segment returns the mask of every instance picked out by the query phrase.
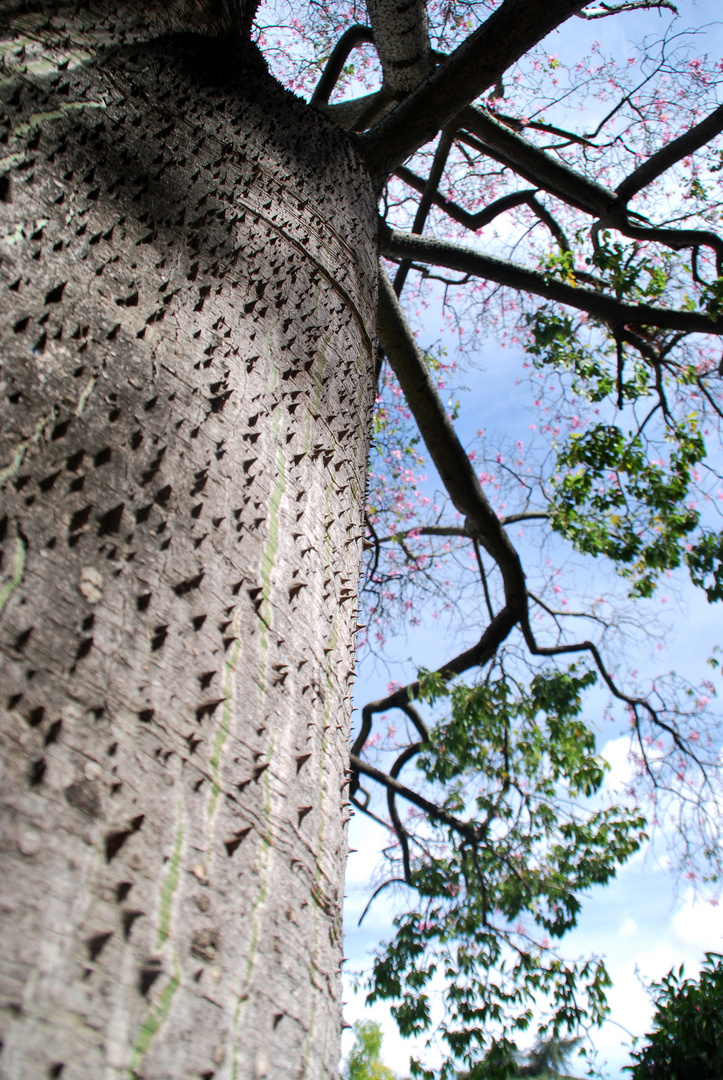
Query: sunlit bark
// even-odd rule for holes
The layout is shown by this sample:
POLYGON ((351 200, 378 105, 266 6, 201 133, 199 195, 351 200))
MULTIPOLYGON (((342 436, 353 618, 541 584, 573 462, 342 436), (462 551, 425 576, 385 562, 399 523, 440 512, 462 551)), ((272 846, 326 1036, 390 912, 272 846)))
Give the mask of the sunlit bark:
POLYGON ((344 136, 277 86, 248 58, 238 79, 236 56, 193 36, 119 48, 79 63, 58 32, 49 74, 28 72, 4 88, 9 124, 0 219, 2 291, 2 679, 2 1072, 5 1077, 333 1077, 339 1061, 341 928, 351 676, 368 428, 372 397, 376 264, 372 193, 366 174, 344 136))

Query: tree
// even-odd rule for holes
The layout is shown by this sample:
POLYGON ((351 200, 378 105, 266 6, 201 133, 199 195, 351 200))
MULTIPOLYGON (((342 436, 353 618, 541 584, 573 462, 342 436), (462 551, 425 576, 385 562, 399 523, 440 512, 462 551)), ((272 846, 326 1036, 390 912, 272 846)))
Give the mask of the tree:
MULTIPOLYGON (((365 808, 361 779, 382 785, 398 844, 399 876, 422 897, 380 965, 376 992, 401 998, 397 1013, 406 1031, 426 1024, 427 947, 455 956, 457 1010, 446 1034, 452 1050, 468 1060, 486 1047, 515 1048, 495 1023, 529 1024, 536 991, 552 993, 554 1029, 578 1023, 580 979, 598 1016, 604 1007, 605 969, 567 967, 517 924, 527 915, 557 936, 574 923, 581 889, 607 879, 640 842, 643 818, 612 807, 587 817, 559 807, 561 783, 575 795, 595 791, 603 777, 590 729, 579 719, 582 692, 596 678, 630 711, 646 776, 697 814, 699 850, 715 850, 704 798, 715 777, 716 746, 706 747, 698 703, 686 710, 662 683, 651 695, 620 687, 598 640, 568 636, 564 613, 530 588, 508 527, 520 519, 548 525, 581 552, 614 559, 638 595, 649 595, 660 575, 684 562, 712 601, 721 597, 721 537, 690 501, 694 487, 715 495, 704 461, 703 422, 721 415, 710 343, 720 335, 721 241, 711 225, 717 204, 706 185, 721 163, 714 143, 723 123, 715 64, 685 61, 694 92, 669 94, 671 119, 647 87, 680 71, 664 37, 656 73, 629 91, 620 72, 589 76, 615 85, 620 98, 595 133, 560 128, 551 93, 552 123, 520 106, 545 87, 536 46, 573 16, 588 20, 672 5, 641 0, 592 7, 576 0, 437 5, 373 0, 364 13, 311 4, 305 20, 272 15, 277 41, 252 0, 161 3, 8 0, 3 4, 2 263, 3 284, 2 569, 4 897, 3 1068, 7 1076, 331 1076, 338 1066, 340 919, 348 799, 365 808), (648 405, 652 421, 596 422, 564 443, 520 513, 497 514, 437 392, 441 360, 419 347, 397 298, 407 277, 433 274, 448 290, 479 281, 535 298, 519 317, 533 364, 594 407, 610 399, 627 420, 648 405), (404 426, 385 427, 384 401, 400 389, 458 517, 410 525, 398 499, 380 509, 376 464, 368 515, 372 619, 382 617, 405 565, 410 588, 429 579, 418 541, 452 540, 471 549, 486 610, 477 643, 365 710, 347 774, 351 677, 367 450, 383 353, 376 447, 402 439, 385 479, 405 481, 404 426), (558 249, 529 240, 526 264, 449 240, 448 221, 475 232, 507 213, 526 231, 541 222, 558 249), (387 769, 362 754, 376 716, 399 708, 416 733, 387 769), (337 80, 355 77, 350 53, 373 42, 382 87, 350 101, 330 101, 337 80), (307 104, 270 76, 264 58, 287 66, 292 83, 322 72, 307 104), (691 166, 682 206, 661 214, 653 195, 691 166), (452 720, 430 729, 413 698, 452 702, 452 720), (513 983, 484 996, 514 948, 513 983), (425 794, 398 779, 414 758, 425 794), (422 816, 416 829, 396 809, 400 797, 422 816), (533 610, 564 629, 533 633, 533 610), (397 268, 394 285, 377 268, 377 252, 397 268), (298 65, 287 36, 297 30, 304 44, 298 65), (472 774, 483 782, 473 806, 465 786, 472 774), (566 670, 553 664, 572 653, 588 660, 566 670), (524 684, 513 656, 534 668, 524 684), (519 96, 505 89, 517 64, 519 96), (466 671, 473 685, 449 685, 466 671)), ((489 295, 471 290, 469 327, 494 308, 489 295)))
MULTIPOLYGON (((568 1039, 551 1038, 545 1040, 541 1040, 530 1050, 523 1054, 518 1054, 511 1062, 513 1076, 537 1077, 543 1080, 575 1080, 567 1074, 561 1071, 568 1063, 569 1058, 580 1042, 580 1038, 568 1039)), ((457 1073, 457 1080, 467 1080, 469 1072, 457 1073)))
POLYGON ((383 1038, 380 1025, 373 1021, 361 1021, 353 1025, 355 1040, 344 1069, 344 1080, 394 1080, 394 1075, 390 1069, 382 1063, 380 1056, 381 1046, 383 1038))
POLYGON ((632 1053, 636 1063, 625 1068, 635 1078, 668 1078, 672 1080, 685 1080, 689 1077, 712 1078, 719 1076, 723 1065, 723 1052, 721 1048, 721 991, 723 987, 723 964, 720 955, 707 953, 698 982, 685 978, 682 964, 677 973, 672 969, 659 984, 653 984, 651 989, 656 992, 657 1005, 654 1030, 647 1037, 647 1044, 632 1053))

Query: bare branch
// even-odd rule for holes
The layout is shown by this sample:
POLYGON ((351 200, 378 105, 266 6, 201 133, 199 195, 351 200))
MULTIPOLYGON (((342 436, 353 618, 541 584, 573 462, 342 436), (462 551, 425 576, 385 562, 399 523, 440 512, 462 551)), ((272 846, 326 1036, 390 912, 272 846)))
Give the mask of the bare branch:
POLYGON ((356 771, 368 776, 396 794, 401 796, 426 813, 431 817, 447 825, 471 841, 476 839, 476 831, 474 827, 444 810, 387 774, 364 761, 352 752, 350 759, 351 767, 356 771))
POLYGON ((626 203, 635 195, 678 161, 699 149, 723 131, 723 103, 712 112, 709 116, 677 138, 668 143, 649 158, 621 183, 616 190, 617 198, 626 203))
MULTIPOLYGON (((429 202, 443 210, 449 217, 470 230, 476 232, 491 222, 499 215, 517 206, 528 205, 553 234, 563 250, 569 250, 569 245, 561 228, 555 219, 535 197, 538 189, 526 189, 501 197, 478 212, 472 213, 445 197, 437 190, 428 196, 429 202)), ((405 166, 400 166, 394 174, 410 186, 426 195, 432 174, 426 182, 405 166)), ((423 230, 416 228, 416 218, 412 231, 420 235, 423 230)))
POLYGON ((588 20, 600 19, 623 12, 639 10, 666 9, 678 15, 678 9, 668 0, 627 0, 618 5, 602 3, 598 6, 578 13, 577 17, 588 20))
MULTIPOLYGON (((432 204, 445 168, 454 137, 454 125, 449 125, 442 132, 434 157, 429 176, 422 192, 422 197, 418 205, 413 225, 413 232, 422 235, 427 217, 432 204)), ((401 295, 410 265, 409 261, 404 261, 400 266, 394 280, 394 290, 397 296, 401 295)))
POLYGON ((457 537, 470 538, 470 535, 464 527, 456 526, 425 526, 397 532, 381 538, 377 541, 381 544, 386 542, 395 541, 408 538, 410 536, 421 536, 457 537))

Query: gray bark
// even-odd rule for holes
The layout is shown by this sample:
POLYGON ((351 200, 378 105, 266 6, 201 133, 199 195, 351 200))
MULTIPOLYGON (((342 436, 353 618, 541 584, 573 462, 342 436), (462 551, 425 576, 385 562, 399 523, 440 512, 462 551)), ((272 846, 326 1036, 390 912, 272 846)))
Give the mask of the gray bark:
POLYGON ((434 67, 429 39, 425 0, 367 0, 367 10, 374 34, 374 41, 382 67, 385 89, 393 96, 401 96, 416 88, 434 67))
POLYGON ((239 80, 217 45, 189 36, 107 50, 97 62, 70 55, 66 29, 34 39, 0 90, 6 103, 0 208, 2 564, 0 568, 2 953, 0 972, 0 1072, 7 1080, 60 1076, 65 1080, 335 1076, 339 1059, 341 927, 351 678, 368 424, 374 392, 372 349, 376 297, 375 207, 370 182, 344 135, 258 72, 239 80), (26 60, 44 54, 44 73, 26 60))

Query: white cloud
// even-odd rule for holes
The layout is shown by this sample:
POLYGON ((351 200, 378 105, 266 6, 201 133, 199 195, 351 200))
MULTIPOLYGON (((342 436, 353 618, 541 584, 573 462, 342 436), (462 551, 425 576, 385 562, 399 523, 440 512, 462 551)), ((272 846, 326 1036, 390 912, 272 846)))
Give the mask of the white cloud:
POLYGON ((618 796, 629 786, 634 776, 634 767, 629 758, 630 750, 630 738, 626 734, 607 741, 601 753, 610 766, 610 770, 606 775, 603 786, 603 792, 618 796))
POLYGON ((623 921, 618 932, 620 937, 626 940, 633 938, 638 934, 638 925, 632 917, 628 915, 623 921))
POLYGON ((675 935, 683 946, 692 947, 699 960, 703 958, 703 954, 708 951, 719 952, 723 951, 723 906, 712 904, 694 896, 693 890, 689 890, 679 909, 672 918, 672 925, 675 935))

